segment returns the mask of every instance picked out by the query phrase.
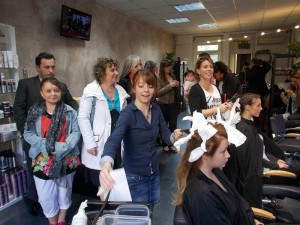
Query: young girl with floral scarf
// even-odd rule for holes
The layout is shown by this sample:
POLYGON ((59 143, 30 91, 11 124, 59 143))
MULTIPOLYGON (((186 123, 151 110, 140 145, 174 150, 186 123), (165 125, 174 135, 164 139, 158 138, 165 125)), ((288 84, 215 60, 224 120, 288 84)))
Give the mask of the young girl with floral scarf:
POLYGON ((79 151, 77 144, 80 138, 80 132, 77 120, 77 112, 69 106, 65 104, 61 101, 62 90, 59 81, 55 78, 46 78, 41 82, 40 89, 40 93, 43 98, 43 100, 33 105, 29 111, 25 127, 24 138, 31 146, 29 151, 29 155, 32 159, 32 169, 39 199, 41 205, 44 213, 49 221, 49 225, 63 225, 67 224, 65 220, 67 210, 71 204, 72 185, 76 168, 80 164, 79 151))

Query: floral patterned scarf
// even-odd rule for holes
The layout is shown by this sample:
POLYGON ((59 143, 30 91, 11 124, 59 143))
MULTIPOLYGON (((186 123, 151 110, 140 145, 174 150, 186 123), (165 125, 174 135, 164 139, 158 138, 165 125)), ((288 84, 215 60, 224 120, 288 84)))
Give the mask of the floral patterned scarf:
MULTIPOLYGON (((45 145, 46 145, 46 149, 49 154, 55 151, 55 144, 57 140, 58 140, 60 136, 63 123, 66 117, 66 113, 67 109, 66 106, 63 102, 59 101, 57 104, 51 119, 51 124, 46 136, 46 140, 45 145)), ((48 113, 46 111, 46 109, 45 100, 42 100, 31 107, 28 113, 26 124, 27 124, 25 128, 27 130, 31 129, 35 124, 35 122, 40 115, 48 113)), ((50 170, 49 175, 50 178, 59 178, 65 175, 66 173, 66 168, 64 168, 63 164, 63 160, 61 160, 57 161, 55 158, 54 161, 50 170)))

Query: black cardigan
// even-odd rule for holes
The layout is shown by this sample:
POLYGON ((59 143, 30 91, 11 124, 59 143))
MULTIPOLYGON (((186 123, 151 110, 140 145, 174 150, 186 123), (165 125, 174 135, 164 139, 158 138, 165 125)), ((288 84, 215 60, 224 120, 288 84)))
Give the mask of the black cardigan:
POLYGON ((197 84, 193 85, 190 90, 188 98, 188 102, 190 109, 190 110, 192 114, 195 110, 201 113, 203 109, 207 109, 208 108, 206 100, 205 94, 201 86, 200 86, 198 82, 197 84))

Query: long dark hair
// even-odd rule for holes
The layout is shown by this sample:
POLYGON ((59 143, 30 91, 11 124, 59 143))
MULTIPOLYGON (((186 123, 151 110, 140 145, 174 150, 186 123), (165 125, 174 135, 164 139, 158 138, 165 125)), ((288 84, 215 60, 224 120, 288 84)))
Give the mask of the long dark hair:
POLYGON ((162 81, 166 82, 167 80, 166 73, 165 75, 164 68, 171 66, 172 66, 171 61, 167 59, 163 59, 160 64, 159 72, 159 76, 162 81))

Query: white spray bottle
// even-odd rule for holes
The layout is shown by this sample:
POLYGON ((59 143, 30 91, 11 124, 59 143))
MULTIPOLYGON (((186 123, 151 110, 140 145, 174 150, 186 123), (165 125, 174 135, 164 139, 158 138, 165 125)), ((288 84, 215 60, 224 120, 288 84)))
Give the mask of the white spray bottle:
POLYGON ((87 206, 87 200, 83 201, 85 202, 82 202, 79 208, 78 213, 73 217, 72 224, 70 225, 87 225, 87 217, 85 213, 85 209, 87 206))

